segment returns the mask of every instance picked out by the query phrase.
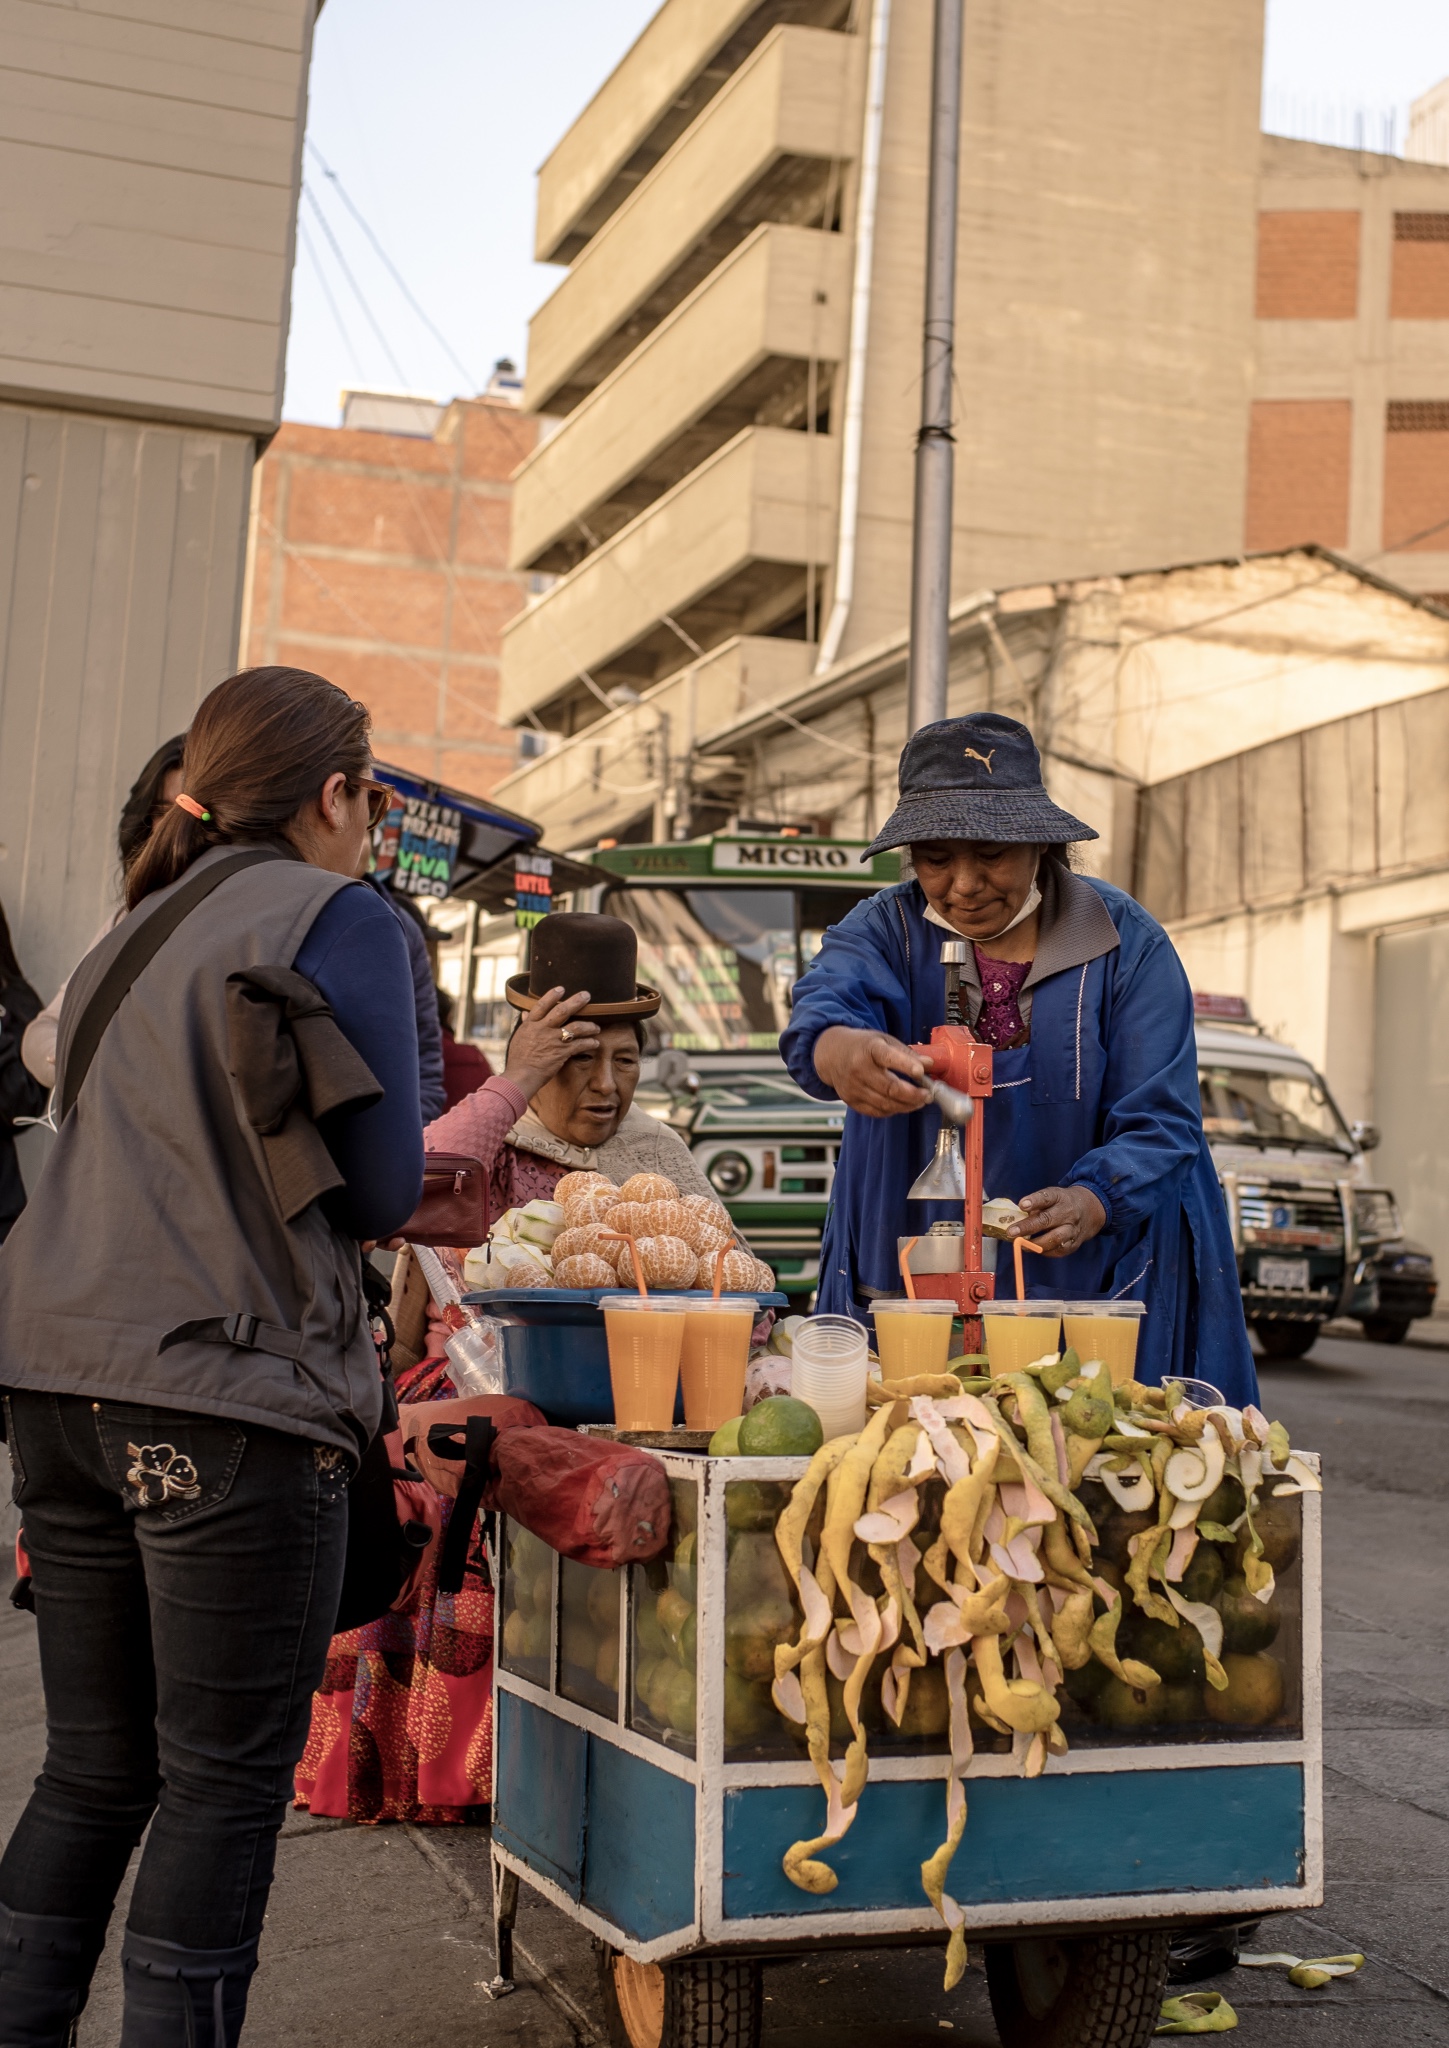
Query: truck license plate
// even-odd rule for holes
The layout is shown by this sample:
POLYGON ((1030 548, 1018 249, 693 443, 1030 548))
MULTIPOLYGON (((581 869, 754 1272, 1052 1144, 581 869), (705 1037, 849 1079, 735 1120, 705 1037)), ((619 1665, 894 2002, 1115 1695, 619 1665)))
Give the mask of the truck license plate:
POLYGON ((1270 1289, 1304 1292, 1309 1289, 1309 1262, 1305 1259, 1262 1258, 1259 1262, 1257 1278, 1259 1286, 1270 1289))

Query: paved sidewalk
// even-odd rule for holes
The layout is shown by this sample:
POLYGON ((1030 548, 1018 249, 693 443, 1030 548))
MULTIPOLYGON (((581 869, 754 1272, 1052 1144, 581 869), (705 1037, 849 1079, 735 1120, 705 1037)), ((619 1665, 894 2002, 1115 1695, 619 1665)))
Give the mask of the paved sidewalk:
MULTIPOLYGON (((1324 1452, 1327 1479, 1326 1722, 1327 1903, 1319 1914, 1266 1922, 1259 1945, 1308 1953, 1364 1949, 1369 1968, 1316 1994, 1296 1991, 1281 1973, 1239 1971, 1218 1982, 1241 2014, 1236 2042, 1255 2048, 1449 2048, 1449 1673, 1442 1560, 1449 1552, 1449 1363, 1433 1351, 1324 1340, 1309 1360, 1264 1368, 1265 1408, 1286 1420, 1296 1441, 1324 1452)), ((519 1992, 497 2005, 482 1990, 491 1975, 486 1829, 361 1829, 296 1815, 285 1830, 247 2038, 262 2048, 352 2047, 569 2048, 603 2041, 591 1943, 573 1924, 525 1890, 518 1926, 519 1992)), ((814 1956, 769 1966, 764 1977, 765 2048, 915 2048, 946 2037, 985 2048, 996 2041, 979 1968, 948 1998, 941 1993, 939 1951, 814 1956)), ((32 1619, 0 1606, 0 1674, 7 1740, 0 1755, 0 1827, 9 1828, 40 1759, 43 1732, 32 1619)), ((114 1942, 81 2030, 81 2048, 114 2048, 120 2019, 114 1942)))

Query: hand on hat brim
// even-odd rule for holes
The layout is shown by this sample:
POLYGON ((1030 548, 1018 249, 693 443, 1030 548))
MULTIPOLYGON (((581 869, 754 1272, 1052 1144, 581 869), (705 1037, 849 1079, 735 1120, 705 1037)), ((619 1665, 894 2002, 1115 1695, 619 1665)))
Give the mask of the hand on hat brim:
POLYGON ((544 994, 522 1017, 509 1042, 504 1075, 530 1099, 583 1049, 592 1050, 600 1035, 600 1024, 579 1016, 591 1000, 587 989, 567 996, 560 985, 544 994))

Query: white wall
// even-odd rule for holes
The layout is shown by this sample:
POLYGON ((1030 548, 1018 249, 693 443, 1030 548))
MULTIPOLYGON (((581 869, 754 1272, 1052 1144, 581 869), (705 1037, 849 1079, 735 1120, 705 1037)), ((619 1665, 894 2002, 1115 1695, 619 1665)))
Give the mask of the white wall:
POLYGON ((1379 940, 1377 1098, 1385 1143, 1374 1159, 1374 1171, 1395 1189, 1408 1232, 1432 1249, 1441 1279, 1449 1269, 1449 1035, 1443 1025, 1449 1013, 1449 923, 1386 935, 1379 940))

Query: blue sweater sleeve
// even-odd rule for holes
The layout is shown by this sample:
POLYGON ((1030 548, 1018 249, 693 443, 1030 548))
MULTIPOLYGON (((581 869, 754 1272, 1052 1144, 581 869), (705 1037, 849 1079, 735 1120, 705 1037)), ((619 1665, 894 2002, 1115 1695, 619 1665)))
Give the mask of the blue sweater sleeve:
POLYGON ((900 889, 890 889, 854 907, 839 924, 827 928, 819 950, 802 980, 795 984, 789 1023, 780 1040, 781 1055, 793 1079, 804 1092, 819 1099, 835 1100, 835 1093, 814 1070, 814 1045, 824 1030, 835 1025, 884 1032, 911 1043, 911 992, 895 904, 900 889))
POLYGON ((424 937, 415 920, 405 911, 397 911, 397 915, 406 940, 413 985, 418 1054, 420 1106, 424 1126, 441 1115, 446 1105, 446 1096, 441 1028, 431 966, 424 937))
POLYGON ((364 887, 338 889, 314 921, 294 959, 295 970, 315 985, 332 1009, 336 1022, 383 1087, 383 1099, 365 1111, 340 1111, 320 1120, 318 1127, 346 1184, 324 1198, 324 1208, 337 1228, 360 1239, 384 1238, 406 1221, 420 1199, 423 1174, 423 1144, 413 984, 405 941, 393 909, 364 887))
POLYGON ((425 938, 416 918, 403 908, 384 883, 369 875, 363 880, 395 914, 406 943, 413 989, 418 1051, 420 1105, 424 1126, 440 1116, 446 1106, 442 1038, 431 966, 425 938))

